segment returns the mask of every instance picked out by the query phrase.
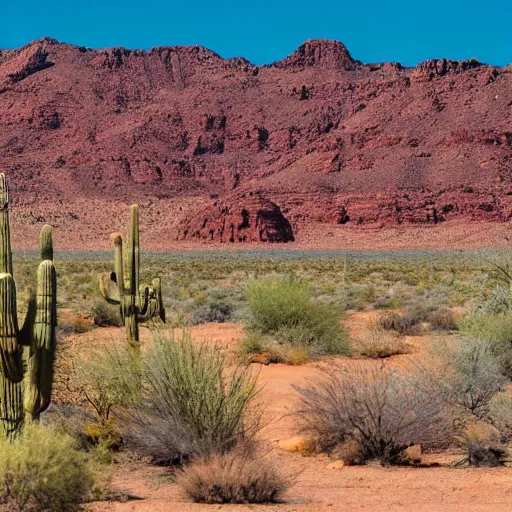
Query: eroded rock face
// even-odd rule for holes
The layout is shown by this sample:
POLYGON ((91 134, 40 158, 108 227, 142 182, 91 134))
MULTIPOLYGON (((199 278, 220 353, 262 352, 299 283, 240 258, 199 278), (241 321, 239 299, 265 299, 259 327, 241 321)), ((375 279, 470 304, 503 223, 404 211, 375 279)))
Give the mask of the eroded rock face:
POLYGON ((276 204, 265 198, 248 195, 244 195, 217 202, 184 223, 180 235, 180 239, 201 239, 211 241, 235 243, 254 242, 266 242, 273 243, 294 242, 294 236, 291 224, 276 204))
POLYGON ((396 63, 365 64, 355 60, 340 41, 308 40, 283 61, 258 67, 241 57, 227 59, 201 46, 155 48, 148 51, 119 48, 96 50, 64 44, 46 37, 16 50, 0 51, 0 168, 10 176, 20 221, 29 227, 43 219, 59 226, 63 233, 108 233, 111 228, 110 206, 119 202, 146 204, 152 212, 145 230, 153 239, 182 237, 188 225, 187 239, 250 241, 290 240, 325 224, 355 227, 437 224, 451 220, 504 222, 512 219, 512 66, 493 67, 471 60, 432 59, 407 69, 396 63), (244 220, 243 209, 249 211, 249 221, 244 220))

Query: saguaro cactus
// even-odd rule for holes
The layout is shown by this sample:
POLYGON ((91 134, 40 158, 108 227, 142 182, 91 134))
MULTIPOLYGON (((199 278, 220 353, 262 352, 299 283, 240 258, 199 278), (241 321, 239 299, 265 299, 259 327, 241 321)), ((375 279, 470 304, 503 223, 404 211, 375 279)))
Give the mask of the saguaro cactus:
POLYGON ((114 272, 100 277, 100 290, 105 299, 110 303, 120 306, 120 314, 125 326, 127 339, 130 343, 139 342, 139 333, 138 324, 149 320, 158 318, 165 322, 165 312, 162 301, 161 282, 160 278, 153 279, 151 287, 145 286, 141 288, 139 283, 140 267, 139 232, 139 224, 138 205, 131 205, 131 224, 126 242, 123 244, 123 239, 121 234, 116 233, 112 235, 115 247, 114 260, 114 272), (123 246, 124 244, 126 251, 123 259, 123 246))
POLYGON ((0 436, 11 437, 18 432, 24 421, 38 419, 41 412, 45 410, 50 404, 53 379, 53 369, 56 347, 56 327, 57 323, 56 304, 56 271, 53 263, 52 230, 50 226, 46 226, 41 230, 40 245, 42 261, 37 272, 37 285, 36 294, 31 292, 26 316, 22 329, 18 327, 16 288, 13 275, 8 204, 8 190, 5 175, 1 172, 0 177, 0 436))

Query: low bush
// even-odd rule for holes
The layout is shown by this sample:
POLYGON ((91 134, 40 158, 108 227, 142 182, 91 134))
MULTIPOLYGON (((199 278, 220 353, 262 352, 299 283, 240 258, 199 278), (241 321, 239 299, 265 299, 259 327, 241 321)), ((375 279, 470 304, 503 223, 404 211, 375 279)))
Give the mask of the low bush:
POLYGON ((492 315, 476 314, 464 318, 460 326, 461 331, 468 336, 488 343, 492 351, 498 359, 500 363, 502 373, 512 379, 512 315, 492 315))
POLYGON ((358 367, 347 369, 337 365, 324 370, 325 378, 307 386, 294 386, 300 397, 300 405, 297 413, 306 432, 315 438, 326 451, 334 450, 336 446, 353 439, 360 443, 365 459, 378 459, 383 464, 400 463, 402 451, 413 444, 422 444, 445 439, 450 427, 448 416, 442 398, 423 382, 417 380, 418 376, 402 373, 382 366, 378 368, 358 367))
POLYGON ((279 501, 289 486, 289 480, 282 476, 273 463, 265 459, 257 457, 243 451, 236 450, 231 452, 222 454, 213 454, 205 458, 199 459, 184 468, 178 479, 178 483, 188 497, 195 502, 214 504, 225 504, 274 503, 279 501))
POLYGON ((503 466, 505 462, 507 451, 506 446, 501 440, 499 431, 495 428, 482 422, 478 422, 469 425, 463 434, 460 439, 460 443, 467 454, 465 461, 471 466, 478 467, 490 467, 503 466))
POLYGON ((70 380, 70 388, 78 392, 91 407, 100 423, 107 425, 111 419, 112 408, 124 406, 133 402, 134 397, 138 396, 140 384, 140 356, 137 349, 128 346, 110 345, 87 351, 80 356, 74 365, 74 374, 70 380))
POLYGON ((155 463, 168 464, 182 461, 195 456, 205 456, 211 453, 221 453, 231 450, 240 442, 252 438, 259 426, 260 412, 255 401, 258 394, 256 379, 247 365, 229 369, 225 353, 214 344, 208 343, 193 344, 188 331, 178 340, 173 332, 169 334, 161 332, 156 334, 154 342, 148 349, 142 363, 142 396, 140 401, 133 404, 121 418, 125 426, 125 440, 143 454, 150 456, 155 463))
POLYGON ((472 338, 459 338, 455 340, 444 340, 432 346, 431 353, 436 357, 438 364, 425 371, 430 374, 432 383, 436 385, 445 398, 454 405, 461 407, 478 416, 486 416, 488 409, 489 403, 495 394, 502 390, 506 380, 502 374, 499 360, 493 351, 490 343, 472 338))
POLYGON ((448 308, 444 307, 441 307, 432 311, 427 314, 426 319, 431 329, 437 331, 453 331, 458 329, 458 325, 454 315, 452 311, 448 308))
POLYGON ((385 330, 375 325, 369 325, 358 339, 358 344, 359 352, 363 355, 374 359, 385 358, 395 355, 408 353, 408 347, 400 336, 394 333, 385 330))
POLYGON ((396 313, 398 312, 390 312, 378 318, 378 326, 385 330, 394 331, 402 335, 417 335, 421 333, 421 325, 424 317, 419 315, 414 312, 396 313))
POLYGON ((92 309, 92 313, 94 324, 100 327, 116 326, 121 326, 122 323, 119 312, 119 308, 114 306, 110 305, 104 301, 95 303, 92 309))
POLYGON ((74 441, 70 437, 39 425, 26 425, 20 435, 11 442, 4 440, 0 440, 0 502, 4 503, 10 512, 21 512, 31 510, 57 512, 77 510, 80 504, 86 500, 94 485, 94 477, 85 456, 76 449, 74 441))
POLYGON ((246 294, 252 318, 248 326, 249 333, 260 335, 265 342, 264 350, 286 354, 286 349, 291 347, 300 348, 308 353, 308 358, 326 354, 350 354, 351 350, 346 331, 339 323, 339 313, 336 308, 330 305, 313 301, 309 287, 302 283, 290 280, 275 281, 264 280, 254 281, 247 286, 246 294))

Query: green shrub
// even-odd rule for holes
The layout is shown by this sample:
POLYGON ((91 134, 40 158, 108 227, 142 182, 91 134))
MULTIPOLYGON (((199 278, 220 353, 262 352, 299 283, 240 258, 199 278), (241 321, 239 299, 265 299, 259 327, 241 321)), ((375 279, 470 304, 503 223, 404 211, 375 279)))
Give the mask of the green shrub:
POLYGON ((142 401, 133 404, 123 417, 126 440, 142 453, 151 457, 154 462, 165 464, 181 461, 190 457, 231 450, 241 441, 251 438, 258 428, 260 416, 255 400, 258 393, 256 379, 248 366, 229 367, 224 353, 217 345, 210 343, 193 344, 187 331, 177 340, 173 331, 169 334, 161 332, 156 334, 152 344, 148 349, 142 365, 142 401))
POLYGON ((283 494, 289 486, 289 481, 281 476, 273 463, 239 450, 223 454, 214 454, 206 458, 202 458, 186 466, 178 478, 178 483, 188 497, 195 502, 214 504, 222 504, 226 503, 237 504, 262 503, 271 503, 280 501, 283 494))
POLYGON ((468 336, 488 343, 492 351, 499 361, 501 366, 502 373, 511 379, 512 375, 512 315, 490 315, 478 314, 476 315, 471 315, 463 319, 460 325, 460 330, 468 336))
POLYGON ((433 354, 439 361, 439 366, 435 367, 431 375, 433 383, 436 383, 443 395, 452 403, 466 409, 472 413, 481 416, 487 413, 489 403, 495 394, 502 390, 506 380, 502 374, 499 359, 492 350, 492 346, 489 342, 473 338, 459 338, 454 341, 445 340, 433 346, 431 350, 433 354))
POLYGON ((92 309, 94 324, 100 327, 116 326, 121 326, 122 323, 119 312, 119 308, 114 306, 110 305, 104 301, 99 302, 95 303, 92 309))
POLYGON ((12 442, 0 440, 0 499, 9 506, 8 511, 44 510, 52 512, 72 511, 77 509, 80 503, 84 502, 93 488, 94 478, 85 456, 76 449, 74 441, 70 437, 39 425, 26 425, 21 434, 12 442))
POLYGON ((100 423, 107 425, 111 418, 112 408, 121 407, 132 402, 134 397, 138 395, 140 384, 140 358, 137 348, 133 348, 123 345, 110 345, 87 351, 80 356, 74 365, 75 371, 70 381, 70 388, 79 393, 82 397, 92 408, 100 423))
POLYGON ((354 440, 361 445, 364 459, 379 459, 383 465, 400 462, 403 450, 413 444, 422 444, 445 439, 450 427, 443 400, 435 391, 415 376, 392 370, 384 366, 379 368, 334 366, 324 369, 325 374, 324 378, 305 386, 293 386, 300 396, 300 403, 297 413, 305 431, 316 439, 319 446, 328 451, 333 450, 338 446, 354 440))
MULTIPOLYGON (((339 313, 336 308, 330 305, 312 301, 310 288, 306 284, 290 280, 273 281, 267 280, 251 282, 246 289, 246 294, 252 318, 248 326, 249 332, 261 334, 272 340, 277 347, 292 347, 305 349, 313 357, 325 354, 351 354, 350 346, 346 332, 339 324, 339 313)), ((272 346, 266 348, 273 352, 272 346)))

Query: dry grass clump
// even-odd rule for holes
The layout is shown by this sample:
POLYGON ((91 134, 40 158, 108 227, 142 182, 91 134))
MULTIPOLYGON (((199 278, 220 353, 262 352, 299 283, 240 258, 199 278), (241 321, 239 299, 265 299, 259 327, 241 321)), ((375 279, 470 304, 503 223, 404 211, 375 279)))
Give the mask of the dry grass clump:
POLYGON ((188 497, 195 502, 214 504, 223 504, 274 503, 280 501, 284 493, 290 485, 289 479, 283 477, 273 464, 266 459, 256 456, 249 451, 239 449, 234 451, 222 454, 212 454, 207 457, 198 459, 185 467, 178 478, 178 483, 188 497))
POLYGON ((377 325, 370 324, 359 338, 357 343, 360 353, 365 356, 375 359, 382 358, 386 358, 394 355, 405 354, 409 352, 407 345, 399 335, 393 332, 387 331, 377 325))
POLYGON ((357 367, 347 368, 335 365, 324 369, 324 378, 305 386, 294 386, 301 400, 297 413, 301 420, 304 429, 328 450, 351 439, 358 441, 363 448, 364 459, 378 459, 383 464, 400 463, 402 451, 413 444, 423 444, 445 439, 450 427, 443 399, 435 391, 418 380, 418 376, 404 373, 382 366, 378 368, 357 367))

